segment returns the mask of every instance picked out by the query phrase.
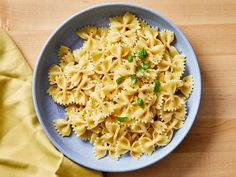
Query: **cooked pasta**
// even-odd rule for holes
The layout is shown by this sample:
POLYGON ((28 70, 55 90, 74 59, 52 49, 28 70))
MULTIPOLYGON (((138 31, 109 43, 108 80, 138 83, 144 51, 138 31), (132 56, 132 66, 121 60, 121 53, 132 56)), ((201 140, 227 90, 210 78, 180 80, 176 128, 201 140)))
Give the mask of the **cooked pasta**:
POLYGON ((134 159, 138 159, 143 154, 151 155, 156 147, 166 146, 171 140, 174 130, 183 127, 187 112, 186 101, 193 89, 193 76, 183 76, 185 68, 185 56, 179 53, 173 44, 174 40, 174 32, 167 30, 160 30, 156 27, 152 27, 143 20, 139 19, 133 14, 126 12, 123 16, 111 17, 108 28, 99 28, 95 26, 87 26, 82 28, 77 31, 77 35, 84 40, 83 46, 79 49, 73 50, 66 46, 61 46, 58 53, 59 60, 59 64, 53 64, 49 69, 48 74, 48 78, 50 85, 47 92, 55 102, 65 107, 66 113, 64 120, 61 118, 54 121, 55 127, 61 136, 69 136, 73 131, 80 139, 89 141, 94 147, 94 154, 96 158, 101 158, 108 155, 117 160, 125 153, 129 153, 134 159))

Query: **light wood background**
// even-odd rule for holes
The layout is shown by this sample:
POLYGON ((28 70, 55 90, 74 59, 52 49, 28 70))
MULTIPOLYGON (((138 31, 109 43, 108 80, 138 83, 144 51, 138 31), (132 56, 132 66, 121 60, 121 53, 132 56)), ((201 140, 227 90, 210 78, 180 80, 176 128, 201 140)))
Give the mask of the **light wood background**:
MULTIPOLYGON (((143 176, 152 177, 236 177, 236 0, 171 0, 165 1, 161 0, 157 1, 153 0, 134 0, 130 2, 152 8, 176 23, 185 34, 190 41, 195 50, 199 60, 201 69, 203 84, 203 89, 201 105, 196 121, 188 136, 178 148, 166 158, 151 166, 137 171, 125 173, 104 173, 108 177, 129 177, 134 176, 139 177, 143 176)), ((0 24, 11 36, 23 53, 33 69, 38 54, 45 41, 52 31, 69 16, 76 12, 93 5, 112 1, 100 0, 95 0, 91 1, 85 0, 57 0, 53 1, 45 0, 0 0, 0 24)))

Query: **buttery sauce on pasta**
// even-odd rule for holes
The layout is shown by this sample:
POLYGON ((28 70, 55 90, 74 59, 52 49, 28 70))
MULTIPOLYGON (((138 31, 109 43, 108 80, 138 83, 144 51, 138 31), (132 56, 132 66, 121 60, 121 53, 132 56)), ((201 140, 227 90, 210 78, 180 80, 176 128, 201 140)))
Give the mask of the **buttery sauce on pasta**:
POLYGON ((186 117, 186 101, 193 89, 193 76, 183 76, 185 68, 185 56, 179 53, 173 45, 174 39, 174 33, 169 30, 160 30, 156 27, 151 26, 127 11, 123 16, 119 16, 110 18, 109 27, 99 28, 95 26, 85 26, 77 31, 77 35, 84 40, 83 46, 73 51, 68 46, 61 46, 58 54, 59 64, 53 64, 50 68, 48 74, 50 85, 47 92, 55 102, 65 107, 66 113, 64 118, 56 119, 54 123, 59 134, 63 136, 69 136, 72 131, 81 139, 89 141, 94 146, 94 154, 96 158, 101 158, 109 154, 113 159, 118 159, 124 154, 128 152, 133 158, 137 159, 143 154, 151 155, 156 147, 165 146, 171 141, 172 135, 174 130, 183 127, 184 121, 186 117))

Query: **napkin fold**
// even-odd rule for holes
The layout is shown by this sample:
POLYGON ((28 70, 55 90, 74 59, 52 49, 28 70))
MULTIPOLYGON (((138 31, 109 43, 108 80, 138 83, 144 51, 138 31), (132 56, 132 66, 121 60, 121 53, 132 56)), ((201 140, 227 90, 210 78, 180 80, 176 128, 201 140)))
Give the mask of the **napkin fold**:
POLYGON ((35 113, 32 101, 31 85, 32 77, 32 72, 29 66, 20 52, 13 42, 4 31, 0 29, 0 176, 3 177, 102 177, 102 173, 94 171, 78 165, 65 157, 52 145, 42 130, 35 113))

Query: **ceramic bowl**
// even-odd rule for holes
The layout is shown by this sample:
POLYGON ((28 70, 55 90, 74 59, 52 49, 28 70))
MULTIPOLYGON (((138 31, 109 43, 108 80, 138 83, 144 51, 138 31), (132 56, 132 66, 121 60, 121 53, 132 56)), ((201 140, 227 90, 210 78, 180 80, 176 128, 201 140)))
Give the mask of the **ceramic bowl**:
POLYGON ((114 3, 112 4, 106 4, 95 6, 79 12, 72 16, 56 29, 46 42, 39 55, 34 72, 33 83, 33 99, 35 108, 39 121, 47 136, 55 147, 71 160, 83 166, 100 171, 115 172, 121 172, 134 170, 142 168, 157 162, 173 151, 183 140, 189 131, 196 117, 199 106, 201 94, 201 79, 199 67, 197 59, 193 49, 184 34, 179 29, 179 28, 167 19, 156 12, 147 8, 132 4, 118 3, 114 3), (73 134, 68 137, 61 137, 54 128, 53 120, 57 118, 64 117, 65 112, 64 108, 55 103, 50 96, 46 94, 46 91, 49 86, 48 77, 48 69, 53 64, 58 63, 57 53, 60 46, 62 45, 66 45, 73 49, 78 48, 82 46, 82 40, 76 36, 76 31, 83 26, 93 24, 99 27, 108 26, 109 17, 125 14, 123 13, 127 11, 133 13, 138 17, 143 19, 153 26, 157 26, 161 29, 167 29, 174 31, 176 38, 175 45, 178 50, 183 52, 186 56, 186 70, 185 74, 189 74, 193 75, 194 81, 194 88, 192 93, 187 102, 187 117, 183 128, 175 132, 171 141, 166 147, 158 148, 150 156, 144 155, 138 160, 133 159, 130 155, 126 154, 118 161, 114 160, 108 156, 98 160, 94 157, 93 150, 93 146, 88 142, 82 141, 73 134))

